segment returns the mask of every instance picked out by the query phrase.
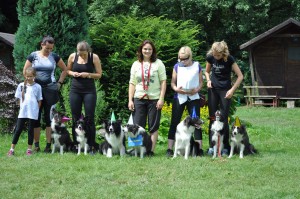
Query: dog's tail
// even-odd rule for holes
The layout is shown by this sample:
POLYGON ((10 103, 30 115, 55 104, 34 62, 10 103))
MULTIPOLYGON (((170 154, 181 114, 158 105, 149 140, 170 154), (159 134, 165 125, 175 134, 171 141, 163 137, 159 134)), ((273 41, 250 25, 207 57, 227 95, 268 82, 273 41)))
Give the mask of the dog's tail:
POLYGON ((249 146, 249 154, 258 154, 258 150, 251 144, 249 146))

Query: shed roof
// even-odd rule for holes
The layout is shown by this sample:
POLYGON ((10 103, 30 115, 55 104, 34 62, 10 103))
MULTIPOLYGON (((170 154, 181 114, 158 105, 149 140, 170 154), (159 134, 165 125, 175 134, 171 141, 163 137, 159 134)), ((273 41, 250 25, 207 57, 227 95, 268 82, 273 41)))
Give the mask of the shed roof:
POLYGON ((293 24, 300 27, 300 22, 292 18, 289 18, 289 19, 281 23, 265 32, 252 39, 245 43, 241 45, 240 44, 240 49, 242 50, 250 47, 256 44, 260 41, 264 40, 268 38, 272 35, 275 34, 283 29, 287 26, 291 24, 293 24))
POLYGON ((6 33, 0 32, 0 40, 9 45, 13 47, 15 42, 15 35, 13 34, 6 33))

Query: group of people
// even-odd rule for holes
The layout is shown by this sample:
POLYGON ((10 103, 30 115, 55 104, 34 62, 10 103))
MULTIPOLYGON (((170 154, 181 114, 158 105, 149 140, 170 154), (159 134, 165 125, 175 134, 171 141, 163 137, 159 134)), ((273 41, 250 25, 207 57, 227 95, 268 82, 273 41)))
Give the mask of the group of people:
MULTIPOLYGON (((28 56, 23 71, 25 81, 19 84, 15 96, 20 100, 20 110, 11 146, 7 156, 14 155, 14 149, 27 119, 29 119, 27 156, 32 154, 32 146, 34 142, 36 152, 41 151, 39 146, 41 111, 43 113, 46 125, 46 137, 47 143, 44 152, 50 152, 51 143, 50 110, 56 100, 49 99, 49 92, 43 92, 44 89, 53 84, 59 90, 67 75, 72 76, 70 95, 70 101, 72 116, 72 130, 73 140, 75 140, 75 123, 81 116, 83 105, 89 124, 89 134, 88 143, 92 153, 95 146, 95 137, 96 131, 94 117, 97 97, 94 80, 101 78, 102 74, 101 62, 98 55, 92 53, 89 44, 84 41, 77 43, 77 51, 69 56, 67 67, 58 55, 52 52, 54 39, 48 36, 43 38, 40 51, 35 51, 28 56), (56 83, 54 75, 56 64, 62 71, 59 79, 56 83)), ((157 58, 157 51, 152 41, 144 40, 137 49, 137 60, 131 65, 128 95, 128 108, 132 112, 133 122, 145 128, 147 123, 152 142, 152 148, 149 155, 153 157, 158 137, 162 106, 163 108, 167 84, 167 78, 165 66, 161 60, 157 58)), ((214 119, 214 114, 217 109, 221 111, 224 124, 224 145, 223 156, 229 153, 229 132, 228 117, 231 99, 235 91, 243 80, 243 76, 233 57, 229 53, 228 47, 225 41, 215 42, 207 53, 205 74, 208 90, 208 102, 210 121, 209 129, 214 119), (238 76, 233 86, 231 81, 231 70, 238 76)), ((199 94, 203 85, 203 75, 202 68, 199 62, 193 60, 192 51, 189 46, 182 46, 178 53, 178 61, 174 66, 172 74, 171 87, 174 91, 171 122, 168 135, 168 143, 167 156, 172 156, 176 130, 177 126, 186 107, 190 115, 195 114, 200 118, 200 98, 199 94)), ((200 128, 194 131, 194 137, 197 148, 196 156, 203 156, 202 141, 202 132, 200 128)), ((212 154, 212 148, 209 148, 208 153, 212 154)))

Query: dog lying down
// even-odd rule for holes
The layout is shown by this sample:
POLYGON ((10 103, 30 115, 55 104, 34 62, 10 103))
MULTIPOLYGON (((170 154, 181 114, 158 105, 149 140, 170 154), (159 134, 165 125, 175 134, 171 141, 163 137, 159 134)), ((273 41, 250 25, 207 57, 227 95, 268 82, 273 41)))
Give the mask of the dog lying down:
POLYGON ((134 150, 135 157, 139 156, 138 155, 139 153, 140 157, 140 158, 144 158, 144 155, 149 155, 151 151, 152 145, 152 141, 150 136, 143 127, 140 126, 136 124, 128 124, 123 127, 123 128, 125 135, 129 138, 129 142, 128 145, 130 146, 132 146, 134 150), (132 144, 130 145, 130 141, 132 144))
POLYGON ((175 142, 174 153, 173 158, 176 158, 178 154, 179 155, 184 155, 184 159, 188 159, 188 156, 193 154, 194 143, 193 141, 191 145, 191 141, 192 135, 197 127, 199 130, 204 122, 200 118, 196 117, 192 118, 191 116, 187 116, 186 118, 177 125, 177 127, 175 135, 175 142))
POLYGON ((242 158, 246 155, 250 154, 254 154, 258 153, 258 152, 251 143, 250 143, 248 134, 244 125, 242 125, 236 126, 235 123, 232 127, 232 129, 230 139, 231 148, 229 157, 227 158, 231 158, 232 157, 234 153, 239 153, 239 157, 242 158))

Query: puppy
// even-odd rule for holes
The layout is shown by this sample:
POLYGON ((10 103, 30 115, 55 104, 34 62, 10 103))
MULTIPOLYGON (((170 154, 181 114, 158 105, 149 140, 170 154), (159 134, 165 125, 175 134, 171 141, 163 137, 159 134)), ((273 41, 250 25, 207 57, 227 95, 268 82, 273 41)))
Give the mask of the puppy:
POLYGON ((67 152, 73 145, 70 135, 66 127, 62 122, 63 114, 53 109, 51 114, 52 114, 51 126, 52 132, 51 136, 52 138, 53 143, 52 154, 55 152, 56 148, 60 148, 60 154, 63 155, 64 149, 65 148, 67 152))
POLYGON ((151 151, 152 145, 152 141, 150 136, 143 127, 140 126, 136 124, 128 124, 123 127, 124 132, 127 137, 134 138, 141 136, 142 140, 142 142, 141 146, 134 146, 135 157, 139 156, 138 155, 138 150, 140 154, 140 158, 144 158, 144 154, 148 155, 151 151))
POLYGON ((224 136, 222 130, 224 126, 224 124, 221 120, 221 113, 218 109, 215 114, 215 120, 212 125, 211 128, 212 141, 211 142, 211 148, 213 148, 213 158, 216 158, 217 154, 217 150, 218 150, 218 154, 219 158, 221 156, 221 152, 223 148, 223 142, 224 136), (218 146, 218 142, 219 144, 219 149, 218 146))
POLYGON ((176 158, 178 154, 184 155, 184 159, 188 159, 189 154, 191 154, 191 147, 193 144, 191 145, 191 140, 193 132, 194 134, 195 128, 201 128, 201 124, 205 123, 199 118, 198 117, 194 118, 190 117, 192 116, 187 116, 184 120, 180 122, 177 126, 175 137, 175 142, 174 153, 173 158, 176 158))
POLYGON ((124 156, 125 154, 125 137, 123 129, 121 124, 121 120, 116 120, 118 121, 104 121, 103 125, 105 130, 105 140, 104 142, 100 144, 99 150, 101 154, 105 155, 110 158, 111 158, 113 154, 120 154, 120 156, 124 156))
POLYGON ((81 154, 81 150, 84 149, 84 155, 87 155, 89 145, 88 147, 87 138, 88 138, 87 123, 87 119, 86 117, 84 118, 80 118, 76 123, 75 131, 76 133, 76 140, 78 143, 78 148, 77 155, 79 155, 81 154))
POLYGON ((233 123, 230 140, 231 146, 230 154, 228 158, 230 158, 233 156, 234 152, 239 152, 239 157, 243 159, 244 155, 252 154, 256 154, 257 152, 257 151, 251 143, 250 145, 249 139, 248 132, 247 134, 246 127, 243 125, 239 126, 241 127, 235 126, 233 123))

